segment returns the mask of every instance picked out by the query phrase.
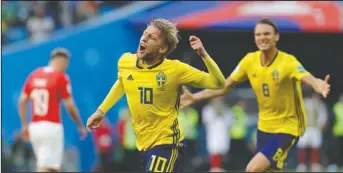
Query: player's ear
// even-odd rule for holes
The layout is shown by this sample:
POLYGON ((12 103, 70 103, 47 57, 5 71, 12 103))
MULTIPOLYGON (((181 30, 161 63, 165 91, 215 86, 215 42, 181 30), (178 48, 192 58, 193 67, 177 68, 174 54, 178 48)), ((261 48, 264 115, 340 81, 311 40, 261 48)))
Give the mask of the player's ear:
POLYGON ((168 51, 168 47, 167 46, 163 46, 165 47, 159 48, 159 52, 160 54, 164 54, 168 51))
POLYGON ((278 42, 280 38, 280 37, 279 33, 276 33, 275 41, 278 42))

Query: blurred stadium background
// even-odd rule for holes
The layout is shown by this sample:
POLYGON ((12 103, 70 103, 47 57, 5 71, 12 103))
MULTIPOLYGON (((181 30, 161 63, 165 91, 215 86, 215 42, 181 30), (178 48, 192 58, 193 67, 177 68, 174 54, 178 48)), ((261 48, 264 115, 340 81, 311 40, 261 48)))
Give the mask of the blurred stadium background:
MULTIPOLYGON (((281 32, 280 49, 293 54, 316 76, 323 78, 327 73, 331 74, 332 92, 328 99, 324 100, 328 115, 327 127, 323 131, 323 143, 321 147, 320 160, 323 170, 327 170, 328 166, 343 159, 336 154, 343 149, 337 141, 343 134, 332 134, 332 127, 337 121, 337 112, 333 112, 333 107, 338 101, 339 96, 343 91, 342 71, 343 21, 343 2, 339 1, 262 1, 256 2, 248 1, 144 1, 17 1, 2 1, 1 13, 2 75, 1 113, 2 151, 2 169, 17 171, 33 171, 35 167, 31 146, 18 138, 20 123, 17 111, 17 99, 26 76, 36 67, 46 65, 51 50, 57 47, 65 47, 71 51, 72 57, 68 71, 73 85, 73 92, 84 123, 90 114, 96 109, 116 79, 116 63, 121 54, 128 51, 135 52, 143 29, 152 18, 164 18, 177 22, 180 29, 181 41, 178 48, 170 57, 181 60, 203 70, 205 66, 191 49, 187 38, 192 34, 200 37, 209 53, 219 65, 225 76, 229 75, 242 57, 248 52, 256 50, 253 38, 253 25, 262 17, 269 17, 275 21, 281 32)), ((123 171, 140 171, 134 144, 134 137, 127 119, 126 102, 124 97, 108 114, 108 120, 101 132, 92 134, 84 141, 80 141, 76 127, 63 109, 63 116, 65 135, 65 150, 63 171, 80 171, 85 172, 102 170, 123 171), (107 159, 105 163, 100 165, 100 157, 107 159), (136 161, 137 166, 131 165, 136 161)), ((188 116, 182 117, 185 130, 196 132, 189 135, 189 141, 195 141, 194 148, 190 147, 186 167, 187 171, 209 171, 209 156, 202 110, 210 102, 202 102, 193 106, 194 110, 188 116)), ((249 121, 244 127, 246 132, 241 138, 247 146, 250 154, 254 151, 254 135, 257 119, 257 108, 254 94, 251 90, 248 81, 226 96, 223 104, 234 112, 239 101, 247 102, 243 116, 249 121)), ((225 170, 241 170, 245 168, 235 160, 241 159, 244 164, 252 155, 231 156, 231 149, 222 160, 225 170)), ((298 162, 297 148, 290 155, 286 169, 295 170, 298 162)), ((234 136, 233 131, 228 128, 227 135, 234 136)), ((194 92, 199 90, 190 88, 194 92)))

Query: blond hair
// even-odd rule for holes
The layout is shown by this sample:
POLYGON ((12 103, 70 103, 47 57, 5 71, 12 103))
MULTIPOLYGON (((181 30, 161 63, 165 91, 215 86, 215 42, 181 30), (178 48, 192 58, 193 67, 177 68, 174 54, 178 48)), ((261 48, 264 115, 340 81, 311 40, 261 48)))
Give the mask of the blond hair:
POLYGON ((68 59, 70 58, 70 53, 67 49, 63 48, 58 48, 54 49, 51 53, 51 54, 50 58, 52 59, 56 57, 57 56, 62 56, 68 59))
POLYGON ((168 49, 167 54, 171 53, 172 51, 176 49, 177 45, 179 42, 179 37, 178 33, 179 31, 176 26, 176 24, 171 22, 171 21, 164 19, 153 19, 149 24, 148 26, 153 26, 159 29, 162 34, 164 38, 165 44, 167 45, 168 49))

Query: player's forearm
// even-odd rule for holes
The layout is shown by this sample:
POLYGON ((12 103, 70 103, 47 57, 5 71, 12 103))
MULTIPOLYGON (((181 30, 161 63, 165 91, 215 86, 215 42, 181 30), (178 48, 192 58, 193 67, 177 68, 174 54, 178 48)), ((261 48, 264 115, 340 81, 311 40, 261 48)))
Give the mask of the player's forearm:
POLYGON ((124 89, 120 80, 117 80, 115 84, 114 84, 109 92, 106 97, 98 108, 98 109, 101 113, 106 114, 118 101, 123 95, 124 93, 124 89))
POLYGON ((19 114, 22 126, 28 126, 27 115, 27 109, 26 105, 28 100, 28 95, 26 93, 22 93, 19 98, 18 104, 19 114))
POLYGON ((82 127, 83 125, 82 121, 80 117, 78 109, 76 105, 72 96, 68 97, 64 99, 63 100, 65 106, 67 111, 71 118, 77 125, 78 127, 82 127))
POLYGON ((194 100, 197 102, 203 100, 205 100, 213 98, 220 96, 223 96, 224 95, 232 89, 228 90, 224 88, 225 89, 216 89, 218 90, 206 89, 201 91, 194 94, 193 95, 194 100))
POLYGON ((73 106, 72 106, 69 108, 67 108, 67 111, 70 115, 72 119, 76 124, 78 127, 82 127, 83 125, 79 112, 75 105, 73 106))
POLYGON ((225 87, 221 89, 214 90, 210 89, 206 89, 197 93, 193 94, 193 97, 196 102, 203 100, 210 99, 215 97, 222 96, 228 93, 236 86, 237 82, 232 79, 230 75, 225 81, 225 87))
POLYGON ((203 58, 203 60, 208 70, 209 74, 208 76, 205 76, 203 83, 206 88, 215 89, 225 88, 225 78, 218 66, 212 59, 211 57, 207 55, 207 56, 203 58))
POLYGON ((311 75, 307 75, 309 76, 306 76, 302 78, 302 82, 306 84, 314 89, 314 91, 318 91, 320 87, 320 85, 319 85, 322 81, 322 80, 311 75))
POLYGON ((26 104, 22 102, 19 102, 19 114, 21 122, 21 125, 24 126, 28 126, 27 115, 27 113, 26 104))

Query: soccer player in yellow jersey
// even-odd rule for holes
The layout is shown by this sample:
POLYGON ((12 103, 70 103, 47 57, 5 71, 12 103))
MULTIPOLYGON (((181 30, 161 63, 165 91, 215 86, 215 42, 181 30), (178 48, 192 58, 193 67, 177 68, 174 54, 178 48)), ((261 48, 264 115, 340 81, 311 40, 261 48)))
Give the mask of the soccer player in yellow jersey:
POLYGON ((204 90, 192 95, 186 88, 181 98, 181 108, 188 106, 198 101, 224 95, 230 91, 236 84, 249 79, 257 99, 259 111, 257 142, 257 153, 247 165, 246 170, 248 172, 277 171, 282 169, 289 151, 296 143, 299 137, 303 134, 306 127, 306 116, 304 110, 301 87, 301 82, 310 86, 318 93, 326 98, 330 90, 330 86, 328 83, 329 76, 327 75, 324 80, 313 77, 301 64, 294 55, 289 54, 278 49, 276 44, 279 39, 279 33, 275 24, 271 20, 265 19, 261 19, 255 26, 254 32, 255 38, 255 42, 259 50, 257 51, 248 53, 240 62, 233 72, 226 80, 226 85, 224 89, 216 90, 204 90))
POLYGON ((136 144, 138 149, 142 154, 142 170, 148 172, 161 172, 182 171, 182 158, 185 146, 184 141, 184 134, 178 122, 178 115, 181 87, 184 85, 190 85, 196 87, 215 89, 225 88, 225 78, 216 64, 210 57, 203 46, 199 38, 191 35, 189 40, 191 47, 201 56, 207 68, 209 73, 201 71, 177 60, 170 60, 165 57, 175 49, 178 43, 178 32, 176 25, 167 20, 161 19, 151 21, 141 37, 136 54, 128 53, 124 53, 120 58, 118 64, 118 78, 117 80, 102 103, 88 120, 87 125, 89 129, 97 128, 103 119, 106 113, 125 93, 127 98, 129 108, 134 129, 136 136, 136 144))

